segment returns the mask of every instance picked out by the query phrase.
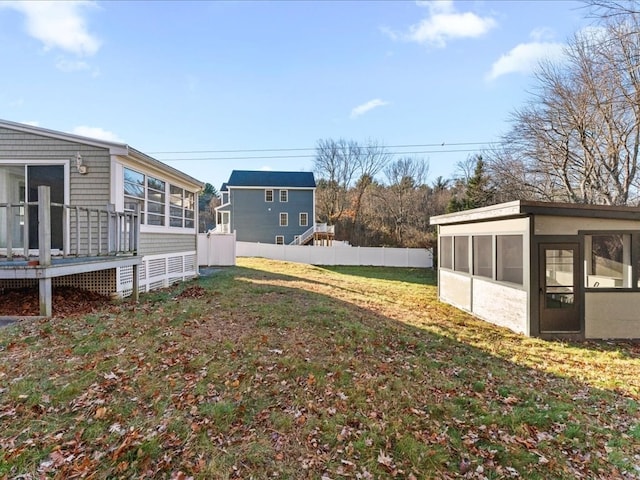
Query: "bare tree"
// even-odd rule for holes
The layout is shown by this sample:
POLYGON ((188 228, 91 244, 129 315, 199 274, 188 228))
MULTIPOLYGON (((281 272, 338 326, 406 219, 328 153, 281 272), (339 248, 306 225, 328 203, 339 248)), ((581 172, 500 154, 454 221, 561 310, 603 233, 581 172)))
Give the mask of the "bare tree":
POLYGON ((342 139, 336 140, 324 139, 318 141, 316 148, 316 155, 314 161, 314 169, 319 179, 317 196, 318 214, 321 220, 333 224, 339 221, 347 207, 347 192, 356 176, 358 165, 355 158, 359 153, 358 145, 354 142, 342 139))
POLYGON ((384 172, 388 182, 388 187, 384 193, 386 215, 389 221, 388 225, 393 232, 394 239, 397 245, 404 245, 405 241, 404 235, 409 226, 424 222, 419 221, 422 203, 420 193, 426 193, 423 188, 428 173, 429 167, 428 163, 422 159, 417 159, 408 157, 399 159, 389 164, 384 172))
POLYGON ((524 173, 525 183, 538 189, 541 198, 583 203, 619 205, 636 202, 640 133, 640 58, 637 53, 640 49, 640 35, 636 25, 629 22, 629 17, 608 20, 602 28, 576 34, 566 50, 566 61, 562 64, 547 63, 541 66, 536 76, 538 88, 529 104, 515 112, 512 131, 503 139, 509 146, 498 156, 491 156, 493 171, 520 161, 521 169, 517 169, 518 174, 524 173))
POLYGON ((317 204, 319 218, 331 224, 336 224, 340 223, 345 231, 341 235, 353 243, 357 238, 356 229, 362 209, 363 199, 366 192, 374 182, 376 176, 388 163, 390 156, 385 147, 374 141, 369 140, 366 145, 361 145, 354 141, 325 139, 318 141, 314 165, 314 169, 318 177, 317 204))

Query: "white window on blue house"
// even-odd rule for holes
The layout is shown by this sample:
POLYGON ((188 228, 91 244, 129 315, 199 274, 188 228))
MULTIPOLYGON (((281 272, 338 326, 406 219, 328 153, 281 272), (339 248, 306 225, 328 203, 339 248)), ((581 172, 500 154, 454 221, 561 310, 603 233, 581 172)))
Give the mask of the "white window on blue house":
POLYGON ((285 212, 279 214, 279 225, 282 227, 287 227, 288 225, 288 213, 283 213, 285 212))
POLYGON ((273 202, 273 190, 269 189, 265 190, 265 202, 273 202))
POLYGON ((301 212, 299 215, 299 225, 302 226, 308 226, 308 213, 304 212, 301 212))
POLYGON ((288 190, 280 190, 280 202, 288 202, 288 190))
POLYGON ((277 235, 275 238, 275 243, 278 245, 284 245, 284 236, 280 235, 277 235))

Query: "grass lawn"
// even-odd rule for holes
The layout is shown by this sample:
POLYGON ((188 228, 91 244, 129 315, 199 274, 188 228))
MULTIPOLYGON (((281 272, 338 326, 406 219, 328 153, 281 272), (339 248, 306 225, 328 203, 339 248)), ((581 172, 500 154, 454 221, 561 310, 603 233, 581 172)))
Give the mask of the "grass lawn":
POLYGON ((91 315, 24 322, 0 329, 0 479, 81 478, 261 479, 424 478, 624 479, 640 478, 640 346, 628 343, 563 343, 528 339, 477 320, 436 300, 434 272, 418 269, 319 267, 259 259, 239 259, 237 267, 223 269, 211 276, 142 297, 140 304, 118 303, 91 315))

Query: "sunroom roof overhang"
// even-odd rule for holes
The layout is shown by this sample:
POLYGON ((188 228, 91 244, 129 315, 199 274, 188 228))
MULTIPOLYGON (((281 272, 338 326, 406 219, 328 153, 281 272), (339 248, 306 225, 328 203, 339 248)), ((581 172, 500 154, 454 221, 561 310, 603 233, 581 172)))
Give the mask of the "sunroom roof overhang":
POLYGON ((445 225, 482 222, 494 220, 501 220, 536 215, 593 218, 602 218, 626 220, 640 220, 640 207, 577 204, 525 201, 520 200, 480 208, 431 217, 430 225, 445 225))

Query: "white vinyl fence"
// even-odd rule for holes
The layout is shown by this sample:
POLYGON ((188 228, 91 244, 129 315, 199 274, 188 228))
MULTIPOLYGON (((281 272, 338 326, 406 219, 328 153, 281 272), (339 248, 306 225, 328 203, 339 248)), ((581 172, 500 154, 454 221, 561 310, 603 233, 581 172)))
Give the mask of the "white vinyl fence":
POLYGON ((341 245, 321 246, 280 245, 246 242, 236 242, 235 232, 231 234, 198 234, 198 265, 203 266, 234 266, 236 256, 243 257, 258 257, 316 265, 349 265, 433 268, 433 257, 431 249, 405 248, 368 247, 354 247, 341 245))
POLYGON ((349 265, 429 268, 433 268, 433 256, 431 249, 405 248, 368 247, 332 246, 312 246, 282 245, 242 242, 236 242, 236 254, 240 257, 260 257, 316 265, 349 265))
POLYGON ((235 232, 228 234, 205 234, 207 233, 198 234, 198 266, 233 266, 236 262, 236 237, 235 232))

